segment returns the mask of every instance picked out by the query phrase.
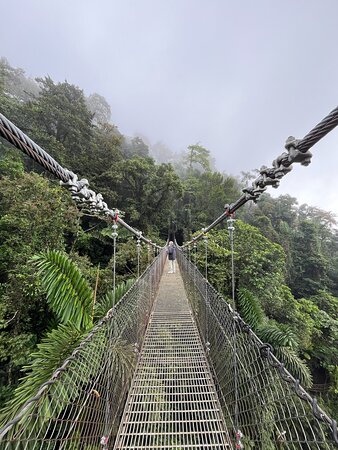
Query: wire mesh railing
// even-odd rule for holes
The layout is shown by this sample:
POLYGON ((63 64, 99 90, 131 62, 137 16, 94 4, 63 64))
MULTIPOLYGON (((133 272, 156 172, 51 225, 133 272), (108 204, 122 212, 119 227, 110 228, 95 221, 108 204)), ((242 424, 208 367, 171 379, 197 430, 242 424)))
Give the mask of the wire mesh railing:
POLYGON ((163 275, 145 338, 137 368, 133 380, 114 450, 152 450, 156 449, 169 450, 229 450, 232 446, 226 429, 206 355, 191 311, 180 274, 176 272, 163 275))
POLYGON ((338 448, 337 423, 327 415, 318 405, 315 399, 308 394, 273 354, 271 347, 263 343, 217 291, 210 285, 197 268, 182 252, 178 250, 178 259, 187 294, 214 373, 216 387, 228 429, 240 436, 241 445, 259 450, 286 449, 326 450, 338 448))
POLYGON ((68 449, 84 449, 88 450, 112 448, 117 433, 127 394, 134 371, 139 350, 141 346, 157 289, 162 274, 165 257, 165 250, 159 255, 126 294, 93 329, 74 352, 41 388, 34 398, 30 399, 12 421, 6 424, 0 431, 0 449, 68 449))

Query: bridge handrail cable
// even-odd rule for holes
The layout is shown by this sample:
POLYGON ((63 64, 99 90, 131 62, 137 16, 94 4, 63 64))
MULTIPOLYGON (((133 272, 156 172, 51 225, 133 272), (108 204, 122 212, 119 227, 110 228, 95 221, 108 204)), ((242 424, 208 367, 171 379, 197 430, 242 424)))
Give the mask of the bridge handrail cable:
MULTIPOLYGON (((321 435, 325 442, 333 442, 338 444, 337 422, 332 418, 318 405, 317 401, 301 386, 299 381, 291 374, 273 353, 272 347, 268 344, 263 343, 251 328, 213 286, 209 283, 198 269, 184 254, 182 250, 178 250, 178 258, 183 278, 195 315, 202 338, 210 356, 219 388, 218 394, 220 399, 228 399, 227 403, 223 403, 224 415, 229 415, 228 419, 231 424, 236 424, 236 413, 239 413, 239 427, 247 436, 253 433, 246 422, 251 423, 247 419, 249 404, 254 404, 254 397, 262 402, 262 407, 268 403, 268 396, 272 404, 273 391, 269 390, 271 385, 276 382, 286 398, 273 399, 278 403, 290 401, 297 412, 297 416, 289 418, 299 422, 299 426, 305 430, 311 428, 312 436, 316 436, 314 429, 321 435), (318 421, 324 423, 330 431, 331 437, 330 441, 325 441, 325 431, 321 430, 318 421), (235 368, 232 351, 235 342, 236 344, 236 361, 241 366, 241 371, 234 372, 235 368), (236 411, 235 389, 238 390, 240 408, 236 411), (233 382, 229 385, 229 379, 234 380, 236 376, 238 387, 233 382), (233 324, 235 324, 236 339, 233 339, 233 324), (313 423, 306 418, 311 412, 313 423), (233 403, 229 402, 229 398, 233 398, 233 403), (243 396, 243 389, 247 390, 243 396), (205 322, 210 322, 208 327, 205 322), (295 400, 299 398, 301 402, 295 400), (231 405, 233 409, 231 414, 231 405)), ((286 419, 279 413, 278 408, 270 405, 280 426, 286 426, 286 419)), ((261 418, 257 415, 257 428, 261 418)), ((311 440, 309 432, 307 439, 311 440)), ((288 430, 290 436, 292 431, 288 430)))
POLYGON ((118 210, 111 210, 105 202, 101 194, 88 189, 89 183, 87 179, 83 179, 79 180, 77 175, 71 171, 61 166, 56 160, 24 133, 8 119, 4 115, 0 113, 0 137, 2 137, 14 146, 19 149, 35 161, 60 180, 60 184, 69 190, 73 198, 80 207, 86 208, 92 213, 102 216, 118 223, 144 242, 156 248, 160 249, 161 247, 144 236, 141 231, 137 230, 124 221, 118 214, 118 210))
POLYGON ((308 150, 338 125, 338 107, 336 107, 320 122, 300 140, 296 139, 292 136, 288 137, 285 144, 285 151, 276 158, 272 163, 272 167, 261 166, 260 175, 253 181, 251 185, 243 189, 243 194, 233 203, 224 205, 225 211, 191 240, 182 245, 183 248, 188 246, 199 240, 207 233, 249 201, 252 200, 256 202, 262 193, 265 192, 268 186, 278 188, 281 179, 293 169, 292 163, 299 163, 304 166, 310 165, 312 155, 308 150))
POLYGON ((72 353, 52 375, 49 380, 40 387, 36 395, 28 400, 20 409, 12 420, 6 423, 0 431, 1 448, 18 449, 26 445, 30 448, 41 448, 43 442, 53 441, 61 444, 61 449, 65 445, 75 445, 80 437, 85 442, 98 445, 102 436, 108 437, 110 441, 114 438, 114 430, 119 424, 119 416, 123 411, 125 396, 130 385, 132 375, 147 325, 165 261, 166 253, 163 249, 129 290, 108 312, 104 318, 100 320, 72 353), (124 374, 119 363, 119 351, 124 352, 122 356, 128 361, 128 375, 124 374), (105 420, 109 408, 109 420, 105 420), (108 432, 104 429, 110 423, 108 432))

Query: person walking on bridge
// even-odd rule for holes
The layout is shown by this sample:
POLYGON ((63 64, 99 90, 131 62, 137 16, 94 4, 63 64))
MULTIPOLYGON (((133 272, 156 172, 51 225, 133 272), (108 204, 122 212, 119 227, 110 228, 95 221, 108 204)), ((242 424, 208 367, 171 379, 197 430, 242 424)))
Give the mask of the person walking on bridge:
POLYGON ((173 241, 170 241, 168 247, 167 246, 167 251, 169 262, 169 272, 167 273, 175 273, 176 271, 176 248, 174 245, 173 241))

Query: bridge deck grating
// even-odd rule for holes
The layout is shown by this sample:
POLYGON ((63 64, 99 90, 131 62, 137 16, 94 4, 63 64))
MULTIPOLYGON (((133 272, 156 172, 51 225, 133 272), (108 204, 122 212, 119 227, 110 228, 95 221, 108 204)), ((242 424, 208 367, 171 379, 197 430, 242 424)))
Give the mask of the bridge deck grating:
POLYGON ((160 283, 159 291, 151 317, 140 356, 115 445, 115 449, 227 449, 232 448, 223 417, 208 363, 188 302, 180 273, 164 274, 160 283))

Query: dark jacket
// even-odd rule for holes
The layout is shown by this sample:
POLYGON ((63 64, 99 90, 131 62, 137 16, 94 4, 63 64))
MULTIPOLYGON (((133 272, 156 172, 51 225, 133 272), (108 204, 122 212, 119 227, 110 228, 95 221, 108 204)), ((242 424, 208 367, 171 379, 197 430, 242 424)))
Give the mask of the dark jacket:
POLYGON ((176 247, 174 246, 168 246, 167 251, 169 260, 176 260, 176 247))

